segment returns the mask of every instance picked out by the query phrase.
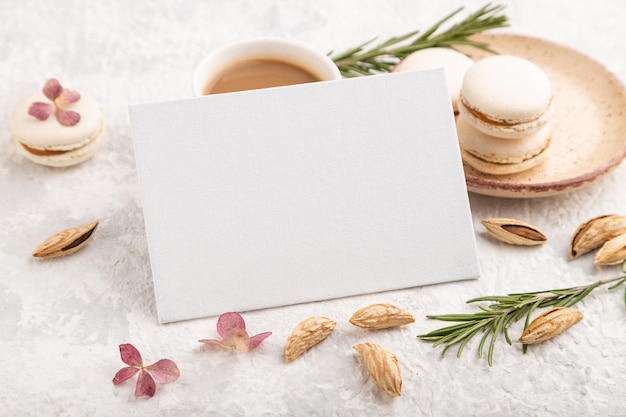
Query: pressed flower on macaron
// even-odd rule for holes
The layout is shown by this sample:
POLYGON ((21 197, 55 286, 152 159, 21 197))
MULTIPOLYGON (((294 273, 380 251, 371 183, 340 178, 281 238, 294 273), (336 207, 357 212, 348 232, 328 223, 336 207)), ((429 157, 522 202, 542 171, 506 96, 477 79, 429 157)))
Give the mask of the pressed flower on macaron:
POLYGON ((77 102, 81 97, 79 92, 62 87, 59 81, 55 77, 47 80, 42 90, 43 94, 52 102, 50 103, 37 101, 32 103, 27 113, 41 121, 47 120, 50 115, 54 112, 56 118, 59 123, 64 126, 72 126, 80 121, 80 114, 76 111, 64 109, 66 105, 77 102))

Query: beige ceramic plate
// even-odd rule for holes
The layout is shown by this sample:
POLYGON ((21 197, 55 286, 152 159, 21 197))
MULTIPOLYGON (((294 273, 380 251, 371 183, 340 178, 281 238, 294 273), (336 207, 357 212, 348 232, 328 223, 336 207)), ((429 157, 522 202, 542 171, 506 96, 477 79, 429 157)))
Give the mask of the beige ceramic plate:
MULTIPOLYGON (((523 198, 543 197, 570 191, 589 184, 616 168, 626 156, 626 89, 618 79, 600 64, 575 50, 543 40, 516 35, 483 34, 475 39, 487 42, 493 49, 501 54, 521 56, 537 64, 546 72, 553 86, 555 105, 555 112, 553 120, 553 138, 545 161, 531 170, 512 175, 496 176, 485 174, 465 165, 466 182, 469 190, 476 193, 500 197, 523 198)), ((472 51, 471 55, 475 60, 485 57, 486 53, 472 51)))

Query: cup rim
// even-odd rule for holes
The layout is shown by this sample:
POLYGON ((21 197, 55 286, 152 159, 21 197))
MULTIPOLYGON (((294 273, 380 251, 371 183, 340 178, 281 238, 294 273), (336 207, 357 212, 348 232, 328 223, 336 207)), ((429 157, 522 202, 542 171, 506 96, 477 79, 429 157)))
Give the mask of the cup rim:
MULTIPOLYGON (((281 47, 293 48, 305 53, 309 60, 314 60, 320 63, 320 67, 323 67, 323 74, 319 74, 320 71, 315 71, 316 75, 324 76, 322 81, 338 80, 342 78, 340 71, 332 59, 326 55, 301 42, 283 38, 275 37, 262 37, 239 40, 222 45, 205 56, 199 61, 194 70, 192 81, 192 90, 195 97, 202 96, 202 91, 206 82, 208 69, 212 66, 218 68, 214 63, 217 57, 251 46, 269 45, 280 48, 281 47)), ((219 65, 219 69, 225 68, 230 62, 225 62, 219 65)), ((251 53, 248 58, 255 59, 255 53, 251 53)), ((261 51, 257 56, 261 58, 264 54, 261 51)), ((285 55, 289 55, 288 51, 285 55)), ((266 53, 264 57, 268 57, 266 53)), ((303 66, 299 62, 298 65, 303 66)))

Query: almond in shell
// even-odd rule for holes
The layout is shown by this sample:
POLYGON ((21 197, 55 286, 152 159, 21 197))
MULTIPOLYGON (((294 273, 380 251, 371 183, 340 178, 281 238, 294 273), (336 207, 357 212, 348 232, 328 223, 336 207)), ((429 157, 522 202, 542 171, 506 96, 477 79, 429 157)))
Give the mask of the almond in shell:
POLYGON ((622 263, 626 258, 626 232, 604 243, 595 256, 594 263, 600 265, 614 265, 622 263))
POLYGON ((566 307, 555 307, 546 311, 537 317, 528 325, 519 339, 522 344, 536 344, 551 339, 560 334, 575 324, 583 319, 583 313, 578 309, 566 307))
POLYGON ((53 235, 48 238, 35 249, 31 256, 41 258, 49 258, 68 255, 76 252, 86 245, 98 226, 99 222, 97 220, 91 223, 64 230, 53 235))
POLYGON ((513 245, 517 245, 530 246, 543 244, 547 241, 547 237, 535 227, 525 222, 519 220, 506 218, 493 218, 483 220, 482 223, 488 232, 499 241, 513 245))
POLYGON ((409 324, 415 322, 413 315, 405 310, 390 304, 385 304, 380 303, 373 304, 358 310, 353 315, 349 320, 350 323, 356 326, 368 329, 385 329, 409 324))
POLYGON ((569 258, 574 259, 584 254, 603 246, 606 242, 622 234, 626 233, 626 216, 612 214, 608 215, 602 215, 589 219, 578 227, 572 237, 569 250, 569 258))

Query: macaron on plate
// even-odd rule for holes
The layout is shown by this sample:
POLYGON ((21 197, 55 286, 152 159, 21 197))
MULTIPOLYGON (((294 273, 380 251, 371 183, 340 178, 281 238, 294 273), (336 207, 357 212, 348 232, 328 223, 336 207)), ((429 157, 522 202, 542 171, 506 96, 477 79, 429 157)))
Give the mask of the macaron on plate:
POLYGON ((102 114, 100 107, 96 100, 87 94, 63 88, 56 79, 51 79, 46 82, 43 89, 28 95, 18 102, 11 115, 10 126, 18 152, 34 163, 54 167, 65 167, 82 163, 91 157, 100 146, 100 137, 104 126, 102 114))
POLYGON ((500 54, 488 57, 476 63, 465 74, 460 95, 460 111, 478 130, 487 135, 508 139, 519 139, 535 133, 540 130, 549 122, 554 110, 551 84, 545 73, 535 64, 521 57, 500 54))
MULTIPOLYGON (((521 76, 538 77, 533 84, 537 91, 528 92, 522 91, 511 111, 502 113, 502 106, 496 109, 489 107, 497 90, 497 80, 486 80, 481 89, 461 92, 458 105, 461 114, 457 120, 457 129, 463 132, 461 144, 466 180, 469 191, 487 195, 512 198, 532 198, 549 196, 571 191, 590 184, 612 171, 626 158, 626 114, 626 89, 618 78, 597 62, 571 48, 540 39, 510 34, 492 34, 486 33, 473 38, 486 42, 499 54, 520 57, 538 66, 548 78, 551 92, 540 79, 541 75, 526 71, 521 76), (533 166, 517 166, 509 172, 503 171, 521 163, 533 166), (498 166, 499 172, 490 172, 491 166, 498 166), (491 141, 492 136, 509 139, 491 141), (493 86, 495 91, 485 91, 493 86)), ((467 50, 478 66, 481 60, 494 55, 481 51, 467 50)))

